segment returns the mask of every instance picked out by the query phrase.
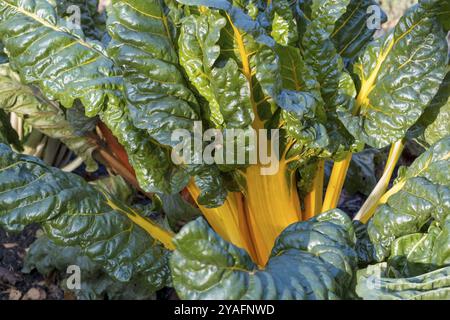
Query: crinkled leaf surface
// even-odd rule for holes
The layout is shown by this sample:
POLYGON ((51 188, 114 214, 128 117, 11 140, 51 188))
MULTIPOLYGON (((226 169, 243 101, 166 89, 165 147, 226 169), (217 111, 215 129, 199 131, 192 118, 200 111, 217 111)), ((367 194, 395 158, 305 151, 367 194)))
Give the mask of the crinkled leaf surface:
POLYGON ((326 149, 329 156, 333 156, 337 160, 343 159, 347 151, 353 150, 357 147, 354 140, 337 117, 336 110, 340 109, 344 109, 350 112, 353 108, 356 92, 354 83, 350 75, 346 72, 343 59, 339 54, 331 38, 332 33, 336 22, 346 11, 347 5, 350 1, 336 1, 327 0, 313 2, 311 15, 313 20, 308 25, 304 34, 302 44, 306 63, 311 67, 317 80, 320 84, 321 95, 325 104, 325 108, 327 116, 326 126, 329 138, 329 144, 326 149))
POLYGON ((269 8, 271 19, 271 35, 274 40, 279 44, 286 46, 295 46, 298 41, 298 28, 297 23, 292 10, 291 3, 287 0, 280 0, 278 1, 272 1, 269 6, 272 6, 269 8))
POLYGON ((184 299, 334 299, 345 298, 349 293, 349 288, 357 262, 356 254, 353 248, 355 239, 351 222, 346 214, 338 210, 333 210, 307 221, 294 224, 285 229, 276 241, 269 261, 263 269, 258 269, 245 251, 223 240, 200 218, 188 224, 179 232, 174 241, 177 248, 171 258, 171 267, 174 286, 179 296, 184 299))
POLYGON ((369 237, 367 230, 367 224, 364 224, 358 220, 354 220, 353 223, 354 231, 355 229, 356 241, 355 250, 358 256, 358 263, 360 268, 368 267, 368 265, 376 262, 374 255, 375 249, 374 251, 374 246, 369 237))
POLYGON ((385 262, 377 265, 370 266, 366 269, 360 270, 357 275, 358 281, 356 288, 357 295, 366 300, 446 300, 450 299, 450 267, 443 268, 424 274, 414 277, 397 279, 386 277, 386 273, 387 267, 385 262))
MULTIPOLYGON (((108 48, 108 52, 123 70, 124 86, 123 88, 127 103, 127 115, 132 122, 126 126, 134 126, 143 130, 148 134, 147 140, 151 139, 162 145, 154 148, 161 149, 160 153, 153 156, 155 158, 170 157, 170 146, 177 146, 180 141, 171 139, 175 130, 184 130, 190 137, 197 123, 202 121, 200 114, 200 107, 194 94, 188 87, 179 63, 173 25, 166 13, 166 8, 161 1, 145 1, 125 0, 123 1, 113 1, 108 10, 107 29, 112 38, 108 48), (165 156, 162 152, 164 145, 166 152, 165 156)), ((226 196, 226 191, 223 187, 221 176, 217 168, 213 166, 195 166, 189 166, 192 175, 196 175, 196 183, 203 192, 198 200, 200 204, 215 206, 222 204, 226 196)), ((168 173, 158 170, 159 178, 164 177, 158 182, 163 183, 167 175, 171 176, 170 183, 172 193, 180 191, 187 183, 188 177, 182 168, 173 167, 168 173)), ((166 159, 164 164, 159 161, 152 161, 153 171, 159 165, 171 167, 171 160, 166 159)), ((117 129, 121 124, 116 122, 111 125, 117 129)), ((193 139, 199 139, 194 135, 193 139)))
POLYGON ((439 141, 418 158, 414 162, 399 178, 396 183, 400 190, 389 197, 386 204, 380 206, 368 224, 368 233, 375 247, 377 260, 381 261, 390 255, 392 243, 399 237, 420 232, 425 225, 432 219, 442 225, 450 212, 450 179, 448 173, 450 169, 450 137, 449 136, 439 141))
POLYGON ((148 192, 155 192, 176 193, 180 191, 185 187, 189 180, 189 176, 184 168, 172 164, 170 150, 156 143, 148 135, 144 130, 137 129, 133 124, 128 111, 122 104, 118 105, 110 105, 100 116, 101 119, 108 127, 121 144, 125 147, 130 163, 134 169, 141 188, 148 192))
MULTIPOLYGON (((208 102, 208 108, 205 108, 209 113, 208 117, 215 127, 221 128, 224 123, 224 117, 220 109, 233 102, 225 103, 218 98, 217 89, 227 90, 227 86, 230 86, 233 82, 238 83, 239 78, 234 78, 232 82, 228 79, 216 85, 212 74, 214 66, 220 54, 220 46, 218 46, 221 31, 226 23, 226 19, 219 13, 211 10, 207 10, 197 15, 191 14, 183 19, 178 42, 180 59, 180 62, 189 78, 190 82, 194 85, 196 89, 208 102)), ((240 90, 228 90, 229 91, 238 93, 240 90)))
POLYGON ((108 194, 108 197, 119 201, 126 204, 131 204, 132 197, 135 195, 133 188, 127 183, 123 177, 118 175, 116 176, 111 175, 103 178, 101 178, 91 182, 92 185, 98 190, 104 193, 108 194))
POLYGON ((172 132, 176 129, 184 129, 191 133, 194 128, 194 121, 201 121, 199 105, 192 91, 188 88, 179 66, 179 61, 175 45, 173 27, 165 13, 165 8, 162 2, 158 0, 147 1, 127 0, 113 1, 108 10, 108 31, 112 38, 108 48, 109 53, 124 70, 124 89, 130 114, 136 127, 147 130, 151 136, 161 144, 170 145, 176 145, 179 141, 172 141, 172 132))
POLYGON ((58 100, 64 107, 71 108, 77 98, 85 106, 87 115, 92 116, 102 111, 106 104, 118 104, 117 87, 121 82, 118 71, 113 65, 113 61, 104 55, 104 51, 100 43, 85 38, 80 29, 70 29, 66 20, 60 19, 56 14, 55 8, 48 2, 44 0, 36 0, 24 2, 13 0, 1 0, 0 5, 0 30, 1 40, 9 53, 9 57, 12 68, 19 71, 22 80, 27 84, 32 84, 38 86, 49 100, 58 100))
POLYGON ((358 96, 357 105, 359 109, 359 114, 355 116, 346 110, 340 108, 338 116, 352 135, 370 145, 379 148, 384 147, 402 138, 410 127, 418 120, 437 92, 446 72, 448 49, 445 33, 435 17, 420 6, 415 6, 405 14, 394 29, 384 37, 378 39, 368 45, 364 53, 354 66, 354 71, 359 77, 361 84, 361 89, 358 96))
MULTIPOLYGON (((68 276, 67 271, 67 267, 75 265, 80 267, 82 278, 80 289, 71 290, 75 294, 79 300, 108 299, 110 300, 121 299, 130 299, 137 300, 154 298, 154 292, 143 279, 137 279, 133 278, 127 282, 121 282, 114 279, 106 274, 101 264, 93 261, 83 253, 79 246, 61 246, 56 244, 46 236, 41 236, 31 245, 25 258, 25 263, 22 272, 29 273, 35 268, 42 274, 49 275, 55 270, 60 272, 63 278, 68 276)), ((67 279, 63 279, 62 283, 65 290, 70 290, 66 286, 67 279)))
POLYGON ((323 150, 329 145, 329 138, 325 127, 326 117, 320 90, 320 85, 316 79, 310 66, 306 64, 298 48, 291 46, 285 46, 277 45, 275 49, 280 61, 280 69, 283 85, 283 89, 278 98, 278 103, 282 110, 282 118, 285 122, 284 127, 290 137, 295 139, 296 144, 288 154, 288 158, 296 153, 302 155, 302 160, 306 162, 310 156, 321 156, 324 154, 323 150))
POLYGON ((29 1, 25 4, 19 1, 1 0, 0 5, 0 30, 1 38, 9 52, 11 66, 17 70, 25 83, 38 86, 46 97, 51 100, 58 100, 65 107, 70 108, 79 100, 84 107, 86 115, 93 116, 99 113, 101 118, 125 148, 131 164, 135 170, 140 186, 147 192, 160 192, 175 193, 179 191, 187 184, 189 177, 182 168, 174 166, 170 160, 170 151, 151 140, 144 130, 137 129, 131 120, 130 114, 122 100, 122 76, 99 42, 86 39, 81 30, 68 28, 66 20, 58 18, 52 5, 44 0, 29 1))
POLYGON ((73 129, 75 133, 80 136, 86 135, 91 132, 94 131, 98 122, 98 117, 88 118, 84 113, 84 109, 82 105, 77 103, 74 107, 65 110, 66 116, 67 121, 73 129))
POLYGON ((447 219, 441 223, 433 222, 426 233, 415 233, 403 236, 395 240, 392 245, 389 260, 388 258, 389 273, 394 277, 407 277, 420 275, 450 264, 450 240, 449 236, 450 220, 447 216, 447 219))
POLYGON ((142 229, 136 225, 125 215, 114 210, 107 204, 105 196, 76 175, 63 172, 47 166, 39 159, 15 153, 7 146, 0 144, 0 225, 7 230, 20 232, 26 224, 40 223, 48 237, 58 245, 67 246, 79 246, 84 254, 94 261, 101 264, 107 274, 119 281, 127 281, 136 276, 142 277, 153 291, 166 285, 169 274, 167 262, 168 252, 142 229))
POLYGON ((40 131, 44 134, 52 138, 57 139, 64 143, 68 148, 75 152, 78 156, 82 157, 89 171, 94 171, 99 167, 91 155, 97 145, 84 136, 80 136, 66 119, 64 112, 59 108, 58 104, 50 102, 43 98, 37 90, 22 84, 18 74, 11 70, 8 64, 0 65, 0 108, 7 112, 14 112, 20 117, 24 118, 25 123, 40 131))

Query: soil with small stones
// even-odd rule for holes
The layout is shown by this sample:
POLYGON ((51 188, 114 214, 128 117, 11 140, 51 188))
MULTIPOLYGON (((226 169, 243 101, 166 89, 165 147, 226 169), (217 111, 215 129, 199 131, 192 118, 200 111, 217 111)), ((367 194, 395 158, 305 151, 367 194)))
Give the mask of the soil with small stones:
POLYGON ((42 275, 35 270, 28 274, 21 272, 27 250, 36 238, 36 233, 40 228, 36 225, 30 225, 21 232, 16 234, 11 234, 0 228, 0 300, 60 300, 64 298, 64 291, 58 286, 56 277, 46 277, 42 275))

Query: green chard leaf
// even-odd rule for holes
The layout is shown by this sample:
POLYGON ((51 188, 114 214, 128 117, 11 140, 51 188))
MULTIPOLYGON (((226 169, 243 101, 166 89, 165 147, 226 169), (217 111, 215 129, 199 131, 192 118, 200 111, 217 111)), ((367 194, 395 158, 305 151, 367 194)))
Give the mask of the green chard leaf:
MULTIPOLYGON (((224 124, 223 107, 228 104, 220 101, 217 90, 221 89, 233 92, 239 92, 239 90, 227 90, 234 83, 238 83, 239 79, 238 76, 231 81, 227 78, 228 81, 222 81, 218 86, 212 74, 216 62, 220 54, 220 48, 218 45, 221 31, 226 23, 226 19, 217 12, 209 10, 198 15, 192 14, 184 18, 182 22, 178 44, 179 48, 180 63, 183 67, 190 81, 201 96, 207 100, 209 115, 207 116, 214 127, 221 128, 224 124)), ((235 70, 237 72, 237 64, 235 70)))
POLYGON ((250 88, 246 78, 241 72, 237 63, 232 59, 224 60, 219 58, 221 51, 219 44, 220 36, 228 21, 218 11, 205 9, 204 13, 197 15, 191 15, 183 19, 179 40, 180 63, 186 72, 190 80, 201 96, 207 100, 209 105, 206 112, 211 114, 213 127, 220 128, 248 128, 252 123, 254 117, 252 106, 250 88))
POLYGON ((450 73, 447 74, 440 87, 438 92, 417 122, 408 132, 408 137, 416 137, 419 141, 419 142, 431 145, 446 136, 450 135, 450 73))
POLYGON ((138 300, 145 299, 154 299, 155 295, 154 291, 148 287, 147 282, 142 279, 134 278, 127 282, 121 282, 114 279, 107 274, 100 263, 92 261, 89 257, 85 255, 79 246, 62 246, 58 245, 46 236, 41 236, 31 245, 25 258, 24 267, 21 272, 30 273, 33 269, 37 269, 41 274, 49 275, 55 270, 60 272, 62 277, 67 277, 67 273, 68 267, 74 265, 79 267, 82 275, 81 288, 72 290, 65 287, 68 279, 61 280, 64 290, 72 291, 79 300, 108 299, 108 300, 123 299, 127 300, 130 299, 138 300))
POLYGON ((116 176, 110 176, 99 179, 91 182, 91 186, 92 185, 99 191, 106 194, 111 198, 119 201, 126 204, 131 204, 132 197, 135 193, 132 187, 127 183, 123 177, 118 175, 116 176))
POLYGON ((322 1, 314 1, 311 7, 312 11, 311 16, 312 19, 307 28, 303 37, 302 46, 304 53, 305 61, 312 69, 316 78, 320 85, 321 94, 324 102, 327 116, 327 120, 325 123, 329 139, 329 144, 326 148, 326 154, 328 157, 332 156, 335 160, 339 160, 343 159, 348 151, 354 151, 359 147, 338 118, 336 111, 341 108, 350 112, 354 107, 356 92, 354 83, 349 73, 346 72, 343 59, 338 53, 336 48, 331 38, 334 27, 337 21, 345 12, 349 1, 338 1, 324 0, 322 1))
MULTIPOLYGON (((424 140, 430 145, 445 137, 450 135, 450 80, 450 76, 447 76, 446 84, 447 96, 447 101, 443 105, 439 107, 439 112, 436 116, 434 122, 428 126, 425 130, 424 135, 424 140)), ((432 119, 434 115, 430 115, 428 112, 434 113, 438 106, 438 105, 445 101, 439 101, 440 98, 444 97, 440 95, 434 99, 430 107, 431 109, 426 111, 423 115, 428 114, 432 119)))
MULTIPOLYGON (((249 81, 240 69, 238 60, 221 56, 221 48, 218 43, 223 39, 224 30, 227 25, 227 19, 214 9, 202 8, 202 13, 193 14, 183 19, 178 42, 179 48, 180 62, 191 82, 200 96, 208 102, 203 114, 210 123, 211 127, 218 129, 243 129, 250 133, 250 129, 254 118, 252 99, 249 81)), ((244 165, 232 165, 228 164, 219 166, 222 171, 229 172, 244 165)), ((229 156, 227 144, 216 140, 215 143, 221 143, 225 146, 221 149, 224 158, 229 156)), ((232 42, 226 45, 229 51, 234 51, 232 42)), ((235 139, 235 143, 239 143, 239 137, 235 139)), ((250 148, 249 144, 245 142, 245 147, 250 148)), ((229 30, 228 37, 232 34, 232 30, 229 30)), ((205 173, 203 180, 207 178, 205 173)))
POLYGON ((277 1, 272 1, 270 10, 271 22, 271 35, 276 42, 281 45, 286 46, 295 46, 298 42, 298 27, 291 6, 290 1, 286 0, 281 0, 277 1))
POLYGON ((57 0, 57 9, 59 16, 67 19, 73 23, 80 23, 80 26, 87 37, 101 41, 104 37, 106 33, 106 16, 105 11, 99 12, 99 0, 57 0), (74 14, 80 13, 80 21, 74 21, 74 14))
POLYGON ((356 58, 362 50, 372 39, 377 29, 368 27, 368 20, 373 13, 369 10, 371 6, 377 6, 380 10, 380 24, 381 24, 387 21, 387 15, 380 9, 378 1, 374 0, 351 0, 347 7, 347 11, 339 18, 335 25, 335 29, 331 35, 332 40, 339 54, 345 59, 350 61, 356 58))
POLYGON ((127 106, 135 126, 148 132, 151 137, 163 145, 175 146, 179 141, 172 141, 172 132, 176 129, 184 129, 191 133, 194 129, 194 121, 201 121, 200 112, 200 107, 194 94, 188 87, 181 71, 178 66, 179 62, 176 50, 173 27, 165 13, 165 8, 160 0, 147 1, 123 0, 121 1, 113 1, 108 10, 108 19, 107 23, 108 31, 112 39, 108 47, 108 52, 124 71, 124 91, 127 101, 127 106))
MULTIPOLYGON (((127 103, 126 106, 128 115, 132 121, 129 125, 144 130, 150 138, 160 145, 161 153, 152 157, 162 157, 164 148, 166 152, 164 156, 169 157, 171 152, 170 148, 179 144, 179 140, 172 140, 173 130, 185 130, 196 139, 200 139, 193 133, 197 122, 202 121, 200 106, 194 94, 187 85, 182 71, 179 66, 179 61, 175 45, 176 41, 173 26, 165 12, 167 8, 158 0, 144 2, 132 0, 114 1, 108 9, 107 29, 112 39, 108 47, 108 52, 123 70, 124 84, 123 88, 127 103)), ((175 193, 181 190, 187 183, 189 177, 186 172, 195 177, 195 181, 202 192, 198 200, 200 204, 210 206, 219 206, 224 202, 227 192, 223 185, 222 177, 216 166, 195 165, 195 155, 191 155, 194 164, 188 164, 182 167, 175 167, 170 171, 159 171, 160 177, 166 175, 171 176, 171 193, 175 193), (176 171, 173 175, 171 171, 176 171)), ((161 161, 152 161, 153 166, 161 165, 161 161)), ((164 165, 171 167, 171 160, 167 159, 164 165)), ((115 128, 121 123, 114 123, 115 128)), ((157 182, 163 183, 167 178, 157 182)))
MULTIPOLYGON (((375 249, 375 255, 378 261, 382 261, 391 255, 392 246, 399 237, 420 233, 433 219, 441 229, 448 222, 445 222, 450 212, 450 180, 448 174, 450 167, 450 135, 435 144, 418 158, 414 162, 410 167, 401 174, 393 188, 396 192, 389 196, 386 203, 378 207, 373 217, 368 223, 368 233, 375 249)), ((448 264, 447 258, 440 257, 444 260, 448 264)), ((446 241, 446 247, 450 243, 446 241)))
POLYGON ((49 100, 58 100, 64 107, 69 108, 74 105, 75 100, 79 100, 85 108, 87 116, 94 116, 103 110, 105 106, 118 104, 118 90, 122 80, 119 76, 119 71, 113 66, 113 61, 106 56, 102 45, 98 42, 86 39, 82 31, 76 28, 71 29, 66 20, 58 18, 54 7, 44 0, 29 1, 25 3, 15 0, 0 0, 0 31, 1 39, 8 52, 11 67, 19 72, 22 80, 27 84, 36 85, 49 100))
POLYGON ((446 31, 450 30, 450 3, 446 0, 419 0, 419 4, 423 7, 429 10, 432 10, 433 14, 435 14, 443 26, 446 31))
POLYGON ((308 221, 294 224, 285 229, 276 242, 270 259, 264 269, 258 269, 245 251, 223 240, 200 218, 188 224, 179 232, 174 241, 177 249, 172 256, 170 262, 174 286, 181 299, 336 299, 348 297, 357 259, 353 247, 355 241, 351 222, 346 214, 338 210, 333 210, 318 216, 308 221))
POLYGON ((427 233, 415 233, 403 236, 395 240, 392 245, 389 260, 388 258, 389 273, 395 278, 415 276, 429 272, 443 266, 450 264, 449 253, 448 223, 445 223, 442 229, 439 223, 434 222, 428 229, 427 233), (445 249, 441 245, 444 244, 445 249))
POLYGON ((64 107, 69 108, 76 106, 78 101, 84 106, 86 115, 91 117, 99 114, 102 121, 106 124, 126 150, 131 164, 135 170, 137 178, 142 189, 148 192, 160 192, 177 193, 189 182, 189 177, 183 168, 174 166, 170 160, 170 151, 151 140, 144 130, 137 129, 133 124, 130 113, 126 108, 122 96, 123 81, 121 72, 107 55, 101 43, 86 39, 81 30, 68 28, 66 20, 59 19, 53 6, 45 0, 29 1, 25 7, 20 1, 0 0, 0 34, 9 54, 11 67, 17 70, 23 82, 39 87, 48 100, 58 100, 64 107))
POLYGON ((86 137, 78 134, 70 123, 66 120, 66 116, 57 103, 51 102, 42 97, 38 90, 22 84, 18 74, 11 70, 8 64, 0 65, 0 108, 8 113, 13 112, 24 119, 25 123, 38 130, 49 137, 60 140, 62 142, 77 155, 83 158, 88 171, 95 171, 99 167, 92 157, 92 153, 97 147, 95 143, 86 137))
POLYGON ((98 122, 98 117, 88 118, 90 117, 85 116, 84 112, 84 108, 81 104, 77 103, 74 107, 65 110, 66 116, 67 121, 73 129, 75 133, 80 136, 86 135, 91 132, 94 131, 98 122))
MULTIPOLYGON (((242 86, 245 99, 246 99, 248 89, 251 105, 253 126, 259 128, 263 126, 265 122, 272 119, 277 109, 276 101, 281 89, 282 81, 278 71, 280 67, 277 55, 274 51, 275 41, 267 33, 264 27, 258 19, 254 20, 249 14, 245 13, 245 3, 234 3, 224 0, 215 1, 199 0, 179 0, 180 3, 191 5, 201 5, 213 9, 218 9, 227 19, 227 24, 222 30, 219 44, 221 49, 220 66, 224 65, 225 69, 216 74, 221 81, 231 81, 231 76, 239 76, 238 86, 242 86), (234 75, 238 72, 242 75, 234 75), (239 67, 241 71, 237 72, 239 67)), ((238 124, 241 128, 249 124, 245 122, 251 119, 245 114, 244 124, 238 124)), ((248 112, 247 107, 247 101, 245 101, 244 112, 248 112)), ((224 97, 224 91, 220 94, 224 97)), ((233 109, 237 109, 233 103, 233 109)), ((229 107, 226 111, 231 111, 229 107)))
POLYGON ((329 35, 333 32, 336 23, 344 14, 347 10, 350 0, 337 1, 338 0, 313 0, 311 6, 311 19, 313 20, 320 21, 320 25, 324 32, 329 35))
POLYGON ((187 202, 180 194, 168 195, 161 194, 160 196, 162 203, 162 208, 167 218, 168 222, 172 229, 178 231, 182 225, 202 215, 200 210, 195 206, 187 202))
POLYGON ((359 271, 357 275, 358 279, 356 289, 357 295, 366 300, 446 300, 450 299, 450 267, 447 267, 414 277, 393 279, 386 276, 387 268, 386 263, 380 263, 359 271))
POLYGON ((377 184, 377 178, 375 170, 375 156, 377 153, 377 149, 367 149, 359 153, 355 153, 352 158, 346 178, 344 185, 345 190, 351 194, 359 192, 367 196, 368 196, 377 184))
POLYGON ((404 137, 407 131, 419 118, 437 92, 446 72, 448 47, 444 31, 441 26, 432 15, 420 6, 415 6, 404 15, 394 29, 384 37, 378 39, 368 45, 364 53, 354 65, 354 72, 358 75, 361 82, 361 87, 357 101, 358 115, 354 115, 343 108, 338 109, 339 117, 351 134, 365 143, 378 148, 384 147, 404 137))
POLYGON ((40 223, 48 237, 57 245, 70 247, 79 246, 83 253, 95 262, 101 264, 107 274, 118 281, 126 282, 139 275, 151 290, 158 290, 167 284, 169 273, 167 262, 168 252, 145 231, 133 223, 126 214, 113 210, 107 203, 105 196, 78 176, 48 166, 36 158, 15 153, 7 146, 0 144, 0 226, 9 231, 21 231, 27 224, 40 223))
POLYGON ((282 119, 285 121, 284 128, 291 137, 295 139, 295 144, 292 149, 288 154, 288 158, 296 154, 300 154, 303 162, 307 161, 310 157, 322 155, 323 149, 327 147, 329 143, 327 132, 325 127, 326 117, 320 90, 320 85, 316 79, 311 69, 305 62, 301 54, 299 49, 291 46, 285 46, 277 45, 275 49, 280 61, 283 89, 278 98, 278 103, 282 110, 282 119))
POLYGON ((189 176, 183 168, 172 164, 171 159, 170 150, 154 142, 144 130, 138 129, 134 126, 128 111, 122 104, 117 106, 113 105, 109 106, 100 116, 101 120, 108 126, 121 145, 125 146, 130 163, 135 171, 140 187, 147 192, 163 192, 172 194, 180 191, 185 187, 189 180, 189 176))
POLYGON ((367 267, 368 265, 376 262, 376 258, 374 256, 375 251, 374 249, 374 245, 371 241, 367 231, 367 225, 357 220, 353 220, 353 225, 356 237, 356 241, 355 250, 357 254, 358 258, 358 266, 361 268, 367 267))

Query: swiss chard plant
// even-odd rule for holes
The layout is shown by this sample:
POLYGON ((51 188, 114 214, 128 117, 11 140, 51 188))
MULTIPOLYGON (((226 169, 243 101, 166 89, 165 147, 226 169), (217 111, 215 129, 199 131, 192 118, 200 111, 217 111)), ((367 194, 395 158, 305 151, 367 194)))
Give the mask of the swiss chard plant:
POLYGON ((394 28, 385 34, 375 33, 387 18, 374 0, 113 0, 100 12, 96 0, 0 0, 0 227, 17 232, 30 223, 39 223, 46 234, 32 246, 26 267, 47 272, 75 264, 87 269, 79 298, 96 298, 108 293, 110 298, 154 298, 155 292, 171 285, 181 299, 379 299, 450 298, 450 84, 447 35, 450 28, 450 2, 446 0, 423 0, 409 9, 394 28), (354 181, 372 169, 360 161, 362 156, 371 158, 383 148, 390 148, 380 180, 364 180, 360 191, 369 195, 354 218, 337 208, 346 179, 354 181), (99 162, 117 176, 90 182, 70 172, 84 162, 88 171, 97 171, 99 162), (400 168, 393 184, 392 178, 406 144, 414 140, 423 150, 410 166, 400 168), (73 161, 57 155, 49 141, 61 142, 73 161), (266 151, 276 168, 262 158, 252 158, 255 148, 266 151), (213 162, 184 149, 199 149, 212 155, 213 162), (180 154, 179 132, 187 138, 180 154), (332 164, 331 173, 325 174, 327 164, 332 164))

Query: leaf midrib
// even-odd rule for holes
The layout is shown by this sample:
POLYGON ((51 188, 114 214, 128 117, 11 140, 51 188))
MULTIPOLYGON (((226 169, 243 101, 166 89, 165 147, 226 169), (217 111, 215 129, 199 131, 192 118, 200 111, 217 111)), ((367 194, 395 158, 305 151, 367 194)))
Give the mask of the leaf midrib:
POLYGON ((95 48, 90 44, 84 40, 60 28, 56 25, 52 25, 52 24, 39 17, 35 14, 28 11, 18 6, 13 5, 7 2, 0 0, 1 2, 25 16, 56 32, 62 33, 74 39, 78 44, 96 52, 109 60, 110 58, 106 56, 103 52, 95 48))

